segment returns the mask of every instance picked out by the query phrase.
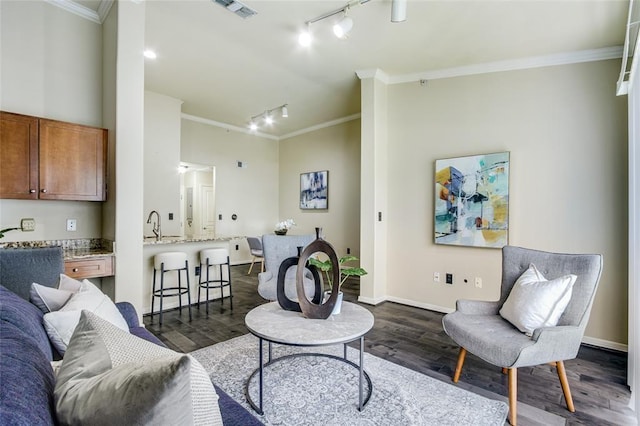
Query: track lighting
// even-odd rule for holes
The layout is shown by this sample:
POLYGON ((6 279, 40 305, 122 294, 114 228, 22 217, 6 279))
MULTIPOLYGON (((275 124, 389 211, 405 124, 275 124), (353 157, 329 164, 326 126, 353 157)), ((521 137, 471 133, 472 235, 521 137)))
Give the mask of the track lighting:
POLYGON ((312 41, 312 37, 310 29, 310 24, 306 24, 306 29, 301 32, 299 36, 298 41, 301 46, 306 47, 310 46, 310 45, 312 41))
POLYGON ((273 112, 280 110, 281 117, 286 118, 288 117, 288 104, 284 104, 268 110, 266 110, 262 113, 251 117, 249 124, 249 129, 253 131, 257 130, 259 126, 258 123, 261 118, 265 124, 270 125, 274 124, 274 119, 273 112))
POLYGON ((407 17, 407 0, 392 0, 391 18, 391 22, 397 23, 406 21, 407 17))
POLYGON ((353 20, 347 15, 348 7, 345 11, 344 17, 333 26, 333 31, 337 38, 346 38, 353 27, 353 20))
POLYGON ((344 17, 332 27, 335 35, 340 38, 345 38, 351 30, 354 24, 353 19, 347 16, 347 12, 351 7, 364 4, 371 0, 352 0, 343 7, 326 13, 305 22, 306 28, 298 37, 299 44, 306 47, 310 45, 312 40, 310 30, 310 25, 343 12, 344 17))

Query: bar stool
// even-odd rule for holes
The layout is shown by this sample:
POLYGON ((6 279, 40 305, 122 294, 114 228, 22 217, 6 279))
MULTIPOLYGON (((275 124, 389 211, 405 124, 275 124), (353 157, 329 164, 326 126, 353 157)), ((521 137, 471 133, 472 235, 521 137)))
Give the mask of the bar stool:
POLYGON ((222 311, 224 296, 224 287, 228 287, 229 291, 230 305, 230 309, 233 310, 233 306, 231 280, 231 274, 229 256, 229 252, 227 248, 213 248, 201 250, 199 254, 200 260, 200 274, 198 296, 198 307, 200 307, 200 298, 202 289, 206 290, 206 312, 208 315, 209 289, 220 289, 221 311, 222 311), (223 273, 226 268, 226 280, 223 273), (216 265, 217 267, 217 275, 216 273, 216 265))
POLYGON ((162 326, 163 300, 166 297, 179 297, 179 309, 181 314, 182 304, 182 295, 187 293, 189 313, 189 320, 192 320, 190 293, 190 289, 187 254, 183 252, 165 252, 154 255, 154 262, 153 285, 152 297, 151 316, 153 319, 155 298, 159 296, 160 300, 159 322, 162 326), (164 287, 164 274, 175 270, 177 274, 177 285, 170 287, 164 287), (160 272, 160 288, 156 290, 156 278, 157 272, 160 272), (186 285, 182 285, 181 274, 184 270, 186 277, 186 285))

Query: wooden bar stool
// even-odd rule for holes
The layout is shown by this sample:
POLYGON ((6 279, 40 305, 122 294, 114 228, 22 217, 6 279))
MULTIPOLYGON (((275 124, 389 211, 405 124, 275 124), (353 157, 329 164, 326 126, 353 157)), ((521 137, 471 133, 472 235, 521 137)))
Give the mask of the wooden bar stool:
POLYGON ((233 306, 229 252, 227 248, 213 248, 209 249, 201 250, 199 254, 200 258, 200 273, 198 295, 198 308, 200 305, 200 296, 203 289, 206 291, 206 312, 208 315, 209 289, 220 289, 221 313, 224 301, 224 288, 228 287, 228 296, 230 300, 230 309, 233 310, 233 306), (225 276, 225 269, 226 271, 226 279, 225 276))
POLYGON ((160 300, 159 322, 162 326, 163 302, 164 297, 179 297, 179 309, 181 314, 182 304, 182 295, 187 293, 189 314, 190 322, 192 318, 190 295, 190 289, 187 254, 183 252, 165 252, 156 254, 154 258, 153 288, 152 295, 151 316, 153 320, 155 298, 159 296, 160 300), (177 274, 177 281, 176 285, 164 288, 164 274, 175 270, 177 274), (160 280, 159 289, 156 289, 156 278, 158 271, 160 274, 160 280), (183 270, 186 276, 186 285, 182 284, 181 273, 183 270))

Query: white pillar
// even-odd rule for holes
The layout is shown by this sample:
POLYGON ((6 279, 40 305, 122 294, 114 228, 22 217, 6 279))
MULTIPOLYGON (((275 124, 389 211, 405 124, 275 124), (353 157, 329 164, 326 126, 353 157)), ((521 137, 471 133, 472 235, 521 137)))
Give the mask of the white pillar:
POLYGON ((388 247, 387 236, 388 168, 387 159, 388 142, 387 119, 387 91, 386 76, 379 70, 357 71, 358 76, 361 80, 361 226, 360 234, 361 265, 369 274, 361 277, 359 302, 375 304, 385 301, 387 294, 387 253, 388 247))

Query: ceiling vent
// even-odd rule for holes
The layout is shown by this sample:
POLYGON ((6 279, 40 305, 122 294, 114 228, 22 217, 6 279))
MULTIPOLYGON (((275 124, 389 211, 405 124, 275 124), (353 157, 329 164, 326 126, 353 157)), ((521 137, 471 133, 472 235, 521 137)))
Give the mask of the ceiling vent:
POLYGON ((257 12, 249 7, 238 1, 232 0, 211 0, 215 3, 226 8, 228 10, 245 19, 252 16, 257 14, 257 12))

